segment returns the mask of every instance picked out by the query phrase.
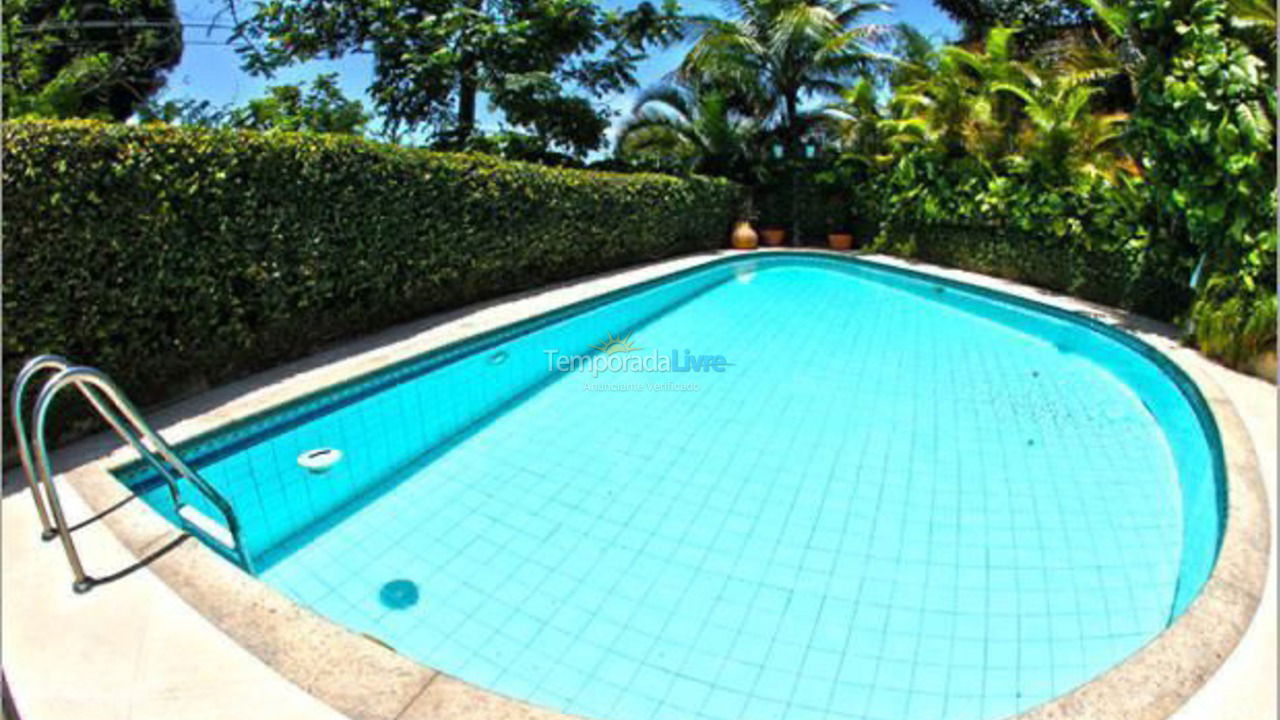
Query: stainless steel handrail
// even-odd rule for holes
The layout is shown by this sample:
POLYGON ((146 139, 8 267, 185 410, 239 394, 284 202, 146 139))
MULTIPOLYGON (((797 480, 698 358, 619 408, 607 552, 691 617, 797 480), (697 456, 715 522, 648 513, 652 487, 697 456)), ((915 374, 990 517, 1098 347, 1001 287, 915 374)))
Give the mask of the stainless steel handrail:
MULTIPOLYGON (((30 440, 26 430, 24 404, 27 387, 36 376, 45 371, 62 371, 72 364, 60 355, 45 354, 30 359, 20 371, 15 380, 10 397, 11 421, 22 469, 42 526, 42 538, 47 541, 53 539, 57 534, 50 521, 43 495, 37 486, 37 480, 32 460, 30 440)), ((119 419, 104 403, 95 391, 78 382, 77 387, 94 408, 112 427, 120 436, 128 436, 128 432, 119 419)))
MULTIPOLYGON (((239 522, 231 505, 220 493, 185 463, 153 429, 109 377, 101 371, 87 366, 72 366, 61 370, 44 385, 37 399, 33 417, 34 466, 36 471, 36 483, 44 486, 54 525, 75 576, 73 587, 77 592, 85 592, 93 586, 94 581, 85 571, 71 536, 53 480, 50 459, 45 440, 46 422, 50 408, 58 393, 68 385, 76 385, 104 415, 124 440, 159 469, 169 482, 179 516, 190 526, 194 524, 183 515, 184 504, 178 492, 176 483, 161 461, 167 462, 177 473, 205 496, 222 514, 235 552, 243 567, 252 570, 249 554, 241 542, 239 522), (116 410, 128 424, 120 423, 116 410)), ((197 526, 196 530, 210 536, 208 530, 197 526)))

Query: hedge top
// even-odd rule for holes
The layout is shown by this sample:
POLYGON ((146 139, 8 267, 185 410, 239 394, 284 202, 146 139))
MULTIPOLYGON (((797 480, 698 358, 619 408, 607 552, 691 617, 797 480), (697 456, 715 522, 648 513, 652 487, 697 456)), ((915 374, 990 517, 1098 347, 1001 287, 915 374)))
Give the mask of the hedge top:
POLYGON ((217 383, 308 354, 324 344, 476 301, 626 265, 723 245, 739 205, 740 187, 722 180, 560 169, 479 156, 397 147, 346 136, 119 125, 85 121, 4 123, 4 346, 6 385, 27 356, 52 351, 105 369, 143 403, 172 398, 175 388, 217 383))

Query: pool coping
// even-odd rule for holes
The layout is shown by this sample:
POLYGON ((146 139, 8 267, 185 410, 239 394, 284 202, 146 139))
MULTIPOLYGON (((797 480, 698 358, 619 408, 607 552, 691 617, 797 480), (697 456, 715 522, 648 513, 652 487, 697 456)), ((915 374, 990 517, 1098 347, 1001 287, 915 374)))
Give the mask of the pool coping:
MULTIPOLYGON (((297 604, 199 543, 183 542, 150 561, 147 567, 193 608, 283 676, 343 714, 363 720, 444 716, 458 720, 509 718, 574 718, 476 687, 396 653, 379 640, 349 630, 297 604)), ((1124 661, 1076 689, 1016 716, 1030 720, 1118 717, 1153 720, 1170 716, 1217 670, 1246 631, 1261 599, 1270 549, 1270 519, 1253 442, 1230 400, 1198 363, 1142 338, 1194 380, 1218 425, 1226 461, 1228 519, 1216 566, 1198 597, 1175 623, 1124 661)), ((410 326, 347 344, 357 349, 326 353, 182 403, 158 413, 165 437, 175 444, 215 430, 245 416, 284 404, 325 386, 382 369, 422 353, 591 298, 742 253, 725 250, 652 263, 441 314, 410 326)), ((137 458, 130 448, 112 450, 109 439, 98 435, 55 454, 59 466, 75 465, 62 475, 128 550, 141 560, 185 534, 144 503, 127 502, 132 494, 109 473, 137 458)), ((955 281, 1033 301, 1126 329, 1156 328, 1158 324, 1123 312, 1022 286, 1014 293, 1005 280, 981 285, 968 278, 955 281)), ((947 278, 946 269, 888 258, 863 256, 864 260, 947 278)), ((814 254, 845 257, 849 254, 805 250, 814 254)), ((754 253, 759 256, 796 252, 773 250, 754 253)))

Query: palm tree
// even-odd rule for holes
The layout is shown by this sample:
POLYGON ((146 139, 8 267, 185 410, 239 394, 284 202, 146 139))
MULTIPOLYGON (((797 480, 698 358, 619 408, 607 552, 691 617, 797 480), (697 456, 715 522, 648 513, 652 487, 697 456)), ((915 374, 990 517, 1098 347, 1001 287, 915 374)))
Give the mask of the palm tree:
POLYGON ((840 93, 848 79, 868 71, 878 57, 867 44, 884 32, 880 26, 863 23, 869 13, 889 9, 886 4, 856 0, 726 0, 731 18, 695 17, 689 23, 701 32, 677 73, 690 84, 722 89, 728 100, 780 139, 790 186, 791 241, 799 241, 795 204, 798 171, 794 166, 801 156, 801 140, 817 115, 801 111, 801 103, 811 97, 840 93))
POLYGON ((1032 165, 1039 171, 1066 178, 1076 172, 1113 178, 1118 170, 1133 170, 1133 164, 1118 146, 1129 115, 1122 113, 1095 113, 1100 85, 1120 70, 1101 62, 1081 67, 1071 58, 1026 62, 1015 59, 1009 48, 1014 29, 992 28, 981 48, 944 47, 932 56, 914 61, 932 72, 902 70, 899 74, 913 79, 902 86, 891 104, 897 116, 884 123, 893 130, 889 141, 901 149, 924 145, 938 148, 953 158, 974 158, 992 170, 997 164, 1032 165))
POLYGON ((1057 75, 1045 81, 1038 80, 1028 86, 1000 83, 995 90, 1019 99, 1026 121, 1019 136, 1019 153, 1010 158, 1014 163, 1026 161, 1038 172, 1065 178, 1077 173, 1114 179, 1118 170, 1132 170, 1134 166, 1120 147, 1120 140, 1129 117, 1126 113, 1093 113, 1090 104, 1101 91, 1098 87, 1077 83, 1068 75, 1057 75))
POLYGON ((862 77, 851 87, 841 93, 841 101, 825 108, 823 114, 839 144, 843 157, 868 169, 883 166, 891 161, 890 136, 893 130, 876 97, 875 85, 869 80, 862 77))
POLYGON ((730 178, 751 185, 758 179, 761 143, 758 124, 735 110, 724 92, 715 89, 681 84, 664 84, 647 89, 637 99, 630 117, 625 120, 619 132, 617 143, 618 155, 625 159, 654 161, 665 167, 676 166, 685 171, 730 178))
POLYGON ((762 123, 776 128, 788 157, 796 158, 805 120, 800 105, 809 95, 831 95, 840 92, 848 79, 867 70, 877 56, 866 44, 884 31, 880 26, 861 23, 869 13, 889 9, 884 3, 843 0, 728 0, 733 17, 728 20, 700 16, 691 22, 702 31, 678 72, 682 77, 724 88, 732 88, 733 99, 762 123))
POLYGON ((970 156, 986 158, 996 132, 995 103, 977 76, 966 67, 965 57, 946 46, 931 59, 931 72, 919 75, 919 79, 901 88, 891 100, 895 118, 889 123, 893 129, 892 139, 895 144, 908 147, 923 144, 936 146, 952 157, 970 156))

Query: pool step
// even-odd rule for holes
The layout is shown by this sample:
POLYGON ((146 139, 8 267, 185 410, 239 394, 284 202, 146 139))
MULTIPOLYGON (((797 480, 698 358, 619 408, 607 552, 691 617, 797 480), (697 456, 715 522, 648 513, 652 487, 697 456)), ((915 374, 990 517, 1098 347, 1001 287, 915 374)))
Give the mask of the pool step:
POLYGON ((228 550, 234 552, 236 548, 236 541, 230 530, 224 525, 216 521, 190 504, 181 504, 177 510, 177 514, 187 523, 206 536, 222 545, 228 550))

